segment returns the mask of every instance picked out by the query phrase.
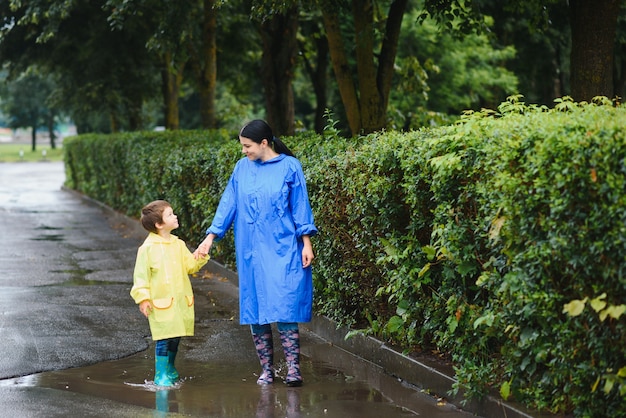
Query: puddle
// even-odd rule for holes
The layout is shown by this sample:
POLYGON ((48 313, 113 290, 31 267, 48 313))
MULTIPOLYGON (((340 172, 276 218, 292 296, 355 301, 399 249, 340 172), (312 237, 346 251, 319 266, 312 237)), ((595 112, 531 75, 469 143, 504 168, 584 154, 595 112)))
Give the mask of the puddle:
MULTIPOLYGON (((255 384, 259 367, 256 362, 226 363, 201 363, 184 359, 184 352, 180 354, 176 364, 182 380, 173 388, 156 387, 152 382, 154 370, 154 358, 145 352, 120 360, 105 362, 85 367, 60 371, 48 372, 0 381, 0 387, 41 387, 74 392, 152 409, 157 413, 176 413, 194 416, 232 418, 251 417, 267 418, 282 417, 367 418, 394 417, 401 418, 422 415, 405 407, 396 405, 380 392, 365 381, 350 376, 326 363, 315 363, 303 356, 302 367, 305 384, 298 388, 290 388, 282 383, 279 376, 284 375, 285 364, 278 364, 278 378, 274 385, 262 387, 255 384)), ((437 416, 448 416, 444 407, 441 415, 425 415, 430 417, 437 416)))
POLYGON ((85 278, 88 274, 95 272, 94 270, 86 269, 68 269, 64 270, 51 270, 48 272, 53 273, 64 274, 71 275, 69 279, 62 282, 51 285, 49 286, 79 286, 102 285, 118 285, 121 283, 116 281, 96 280, 89 280, 85 278))
POLYGON ((94 280, 87 280, 83 278, 73 278, 60 283, 49 286, 82 286, 105 285, 118 285, 122 284, 118 281, 94 280))
POLYGON ((83 278, 83 281, 86 275, 93 272, 93 270, 87 269, 66 269, 64 270, 50 270, 51 273, 61 273, 70 274, 73 276, 77 276, 83 278))
POLYGON ((53 241, 57 242, 65 240, 64 239, 64 235, 60 234, 52 234, 48 235, 39 235, 33 238, 31 238, 31 240, 38 241, 53 241))

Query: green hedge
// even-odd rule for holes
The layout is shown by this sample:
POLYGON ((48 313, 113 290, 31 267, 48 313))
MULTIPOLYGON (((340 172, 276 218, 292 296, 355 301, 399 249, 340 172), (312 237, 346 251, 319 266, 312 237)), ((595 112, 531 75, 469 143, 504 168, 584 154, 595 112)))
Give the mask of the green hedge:
MULTIPOLYGON (((284 139, 302 161, 319 232, 314 243, 316 258, 314 271, 316 312, 372 334, 407 350, 436 350, 453 361, 458 381, 456 388, 471 398, 498 390, 502 398, 521 401, 533 409, 583 416, 624 416, 626 407, 626 210, 626 115, 623 106, 613 106, 605 98, 589 105, 562 98, 554 109, 525 105, 513 96, 495 112, 468 113, 454 126, 403 133, 389 132, 351 140, 329 135, 302 134, 284 139)), ((65 142, 67 185, 136 218, 143 204, 158 197, 171 201, 181 222, 178 234, 193 246, 201 241, 235 161, 241 156, 234 132, 127 133, 115 136, 81 136, 65 142)), ((214 257, 232 266, 234 260, 232 234, 219 244, 214 257)))

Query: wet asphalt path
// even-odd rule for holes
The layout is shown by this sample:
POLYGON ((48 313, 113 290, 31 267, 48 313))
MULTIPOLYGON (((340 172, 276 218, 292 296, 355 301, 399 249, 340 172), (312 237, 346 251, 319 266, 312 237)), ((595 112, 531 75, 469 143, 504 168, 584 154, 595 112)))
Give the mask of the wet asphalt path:
MULTIPOLYGON (((153 347, 147 323, 129 296, 136 250, 146 235, 136 223, 61 187, 65 177, 62 163, 0 163, 0 214, 3 236, 0 259, 0 417, 55 417, 68 416, 121 417, 186 416, 209 417, 387 417, 465 417, 469 415, 412 388, 406 387, 371 364, 334 347, 303 328, 302 345, 305 386, 291 390, 279 381, 270 388, 259 388, 255 383, 259 368, 248 328, 239 325, 237 315, 237 287, 231 282, 208 268, 192 280, 196 297, 196 336, 183 338, 177 364, 184 381, 172 390, 160 390, 146 383, 153 378, 153 347)), ((278 374, 284 373, 280 343, 276 341, 278 374)))
POLYGON ((0 359, 0 378, 8 378, 124 357, 146 348, 145 325, 136 314, 134 305, 128 303, 129 269, 136 253, 137 239, 122 238, 104 216, 102 210, 60 189, 65 177, 61 163, 16 163, 12 164, 0 164, 0 218, 2 222, 2 246, 0 252, 0 339, 3 343, 3 355, 0 359))

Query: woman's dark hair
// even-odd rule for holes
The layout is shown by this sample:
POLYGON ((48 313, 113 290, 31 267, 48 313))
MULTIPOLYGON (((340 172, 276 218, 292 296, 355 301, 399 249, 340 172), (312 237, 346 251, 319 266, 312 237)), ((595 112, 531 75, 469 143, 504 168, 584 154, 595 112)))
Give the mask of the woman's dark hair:
POLYGON ((267 139, 268 143, 272 146, 275 151, 280 154, 285 154, 289 156, 294 156, 293 152, 278 138, 274 136, 271 127, 263 120, 257 119, 246 124, 241 130, 239 136, 250 139, 256 143, 260 144, 263 139, 267 139))

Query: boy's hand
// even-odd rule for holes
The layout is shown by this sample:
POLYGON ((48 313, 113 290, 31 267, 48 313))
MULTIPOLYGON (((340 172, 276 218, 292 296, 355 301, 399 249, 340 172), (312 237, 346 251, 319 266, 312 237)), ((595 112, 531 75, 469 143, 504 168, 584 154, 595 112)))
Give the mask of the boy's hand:
POLYGON ((193 253, 193 255, 196 260, 206 257, 206 253, 205 255, 204 252, 199 246, 193 253))
POLYGON ((148 300, 144 300, 139 304, 139 308, 142 314, 143 314, 147 319, 150 314, 153 308, 151 302, 148 300))

